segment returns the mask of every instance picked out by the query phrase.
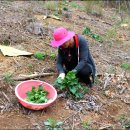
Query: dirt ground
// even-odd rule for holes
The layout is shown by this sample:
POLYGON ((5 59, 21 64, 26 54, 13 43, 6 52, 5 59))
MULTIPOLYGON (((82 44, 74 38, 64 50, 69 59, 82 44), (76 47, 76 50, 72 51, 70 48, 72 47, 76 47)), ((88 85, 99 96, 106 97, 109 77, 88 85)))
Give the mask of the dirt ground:
MULTIPOLYGON (((122 63, 130 63, 130 29, 123 27, 117 28, 117 33, 116 38, 109 37, 105 37, 108 29, 115 27, 120 20, 120 16, 115 9, 109 8, 103 8, 103 16, 98 17, 98 16, 86 13, 85 11, 81 11, 80 9, 69 6, 70 11, 69 14, 69 19, 64 15, 61 16, 61 21, 53 18, 48 18, 44 20, 37 19, 35 16, 41 16, 46 14, 46 10, 44 7, 44 2, 38 1, 15 1, 11 2, 7 1, 0 1, 0 44, 3 45, 8 43, 9 46, 22 50, 28 51, 34 54, 37 50, 47 54, 47 57, 43 60, 39 60, 32 56, 24 56, 12 57, 4 56, 0 53, 0 109, 0 129, 44 129, 43 122, 50 118, 64 122, 66 126, 65 125, 64 129, 68 129, 67 124, 72 129, 84 129, 80 122, 91 122, 90 127, 93 129, 101 129, 105 128, 112 129, 123 129, 123 126, 125 126, 126 121, 130 116, 130 71, 126 71, 124 74, 124 70, 120 67, 122 63), (20 105, 18 101, 15 96, 14 91, 15 87, 20 81, 15 81, 13 85, 6 82, 2 79, 3 75, 7 73, 7 72, 12 74, 14 79, 22 75, 27 75, 35 73, 46 72, 52 72, 57 73, 56 68, 56 62, 50 58, 51 53, 57 53, 57 50, 50 47, 49 43, 52 38, 53 29, 63 26, 80 34, 82 34, 83 29, 87 26, 91 28, 91 30, 104 38, 102 43, 96 41, 90 37, 84 35, 89 42, 90 50, 94 58, 96 64, 97 72, 97 76, 95 84, 97 90, 89 92, 88 96, 93 96, 96 98, 96 102, 101 105, 97 111, 93 110, 89 110, 84 113, 67 107, 66 106, 69 99, 59 98, 56 101, 53 105, 43 110, 37 111, 29 110, 20 105), (45 31, 43 35, 37 35, 29 32, 27 28, 33 22, 38 22, 42 23, 44 31, 45 31), (108 80, 109 77, 111 77, 109 81, 108 80), (74 117, 76 120, 75 122, 74 117)), ((52 85, 56 79, 57 74, 51 76, 39 77, 35 78, 46 82, 52 85)), ((69 2, 70 6, 73 3, 83 6, 83 3, 80 1, 69 2)), ((47 10, 47 14, 53 14, 56 12, 47 10)))

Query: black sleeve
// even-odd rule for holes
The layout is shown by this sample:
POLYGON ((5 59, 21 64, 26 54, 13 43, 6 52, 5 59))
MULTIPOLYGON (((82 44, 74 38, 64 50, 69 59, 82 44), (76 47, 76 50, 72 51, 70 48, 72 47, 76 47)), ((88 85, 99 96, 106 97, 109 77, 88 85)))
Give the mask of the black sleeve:
POLYGON ((58 52, 57 61, 57 67, 58 73, 64 73, 63 64, 63 60, 60 48, 58 48, 58 52))
POLYGON ((86 39, 80 36, 79 39, 79 62, 77 66, 76 65, 75 69, 77 72, 78 73, 85 65, 86 63, 87 65, 88 54, 89 52, 88 43, 86 39))

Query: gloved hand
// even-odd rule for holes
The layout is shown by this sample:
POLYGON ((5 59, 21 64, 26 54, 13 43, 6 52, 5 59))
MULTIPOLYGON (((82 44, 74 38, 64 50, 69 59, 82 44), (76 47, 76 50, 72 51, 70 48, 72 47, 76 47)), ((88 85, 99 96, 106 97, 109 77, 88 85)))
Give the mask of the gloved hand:
POLYGON ((78 70, 74 69, 71 71, 74 72, 76 74, 78 72, 76 71, 78 70))
POLYGON ((60 73, 58 77, 59 79, 59 77, 63 80, 65 77, 65 73, 60 73))

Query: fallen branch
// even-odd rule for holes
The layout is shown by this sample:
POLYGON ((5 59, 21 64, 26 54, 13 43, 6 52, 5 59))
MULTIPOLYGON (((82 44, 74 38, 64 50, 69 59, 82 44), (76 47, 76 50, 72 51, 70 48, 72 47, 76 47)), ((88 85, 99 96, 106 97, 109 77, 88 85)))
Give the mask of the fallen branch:
POLYGON ((8 101, 9 102, 11 102, 7 95, 3 92, 2 93, 4 96, 8 101))
POLYGON ((37 74, 28 75, 24 75, 21 77, 13 78, 13 80, 18 81, 27 80, 28 79, 32 79, 37 77, 48 76, 55 75, 57 73, 38 73, 40 74, 35 73, 37 74))

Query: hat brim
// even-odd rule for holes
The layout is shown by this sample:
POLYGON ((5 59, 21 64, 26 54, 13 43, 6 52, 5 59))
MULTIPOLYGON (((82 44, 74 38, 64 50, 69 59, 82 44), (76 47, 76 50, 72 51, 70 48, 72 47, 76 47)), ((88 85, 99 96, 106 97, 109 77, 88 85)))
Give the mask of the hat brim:
POLYGON ((71 39, 75 34, 74 32, 68 31, 68 35, 63 39, 59 41, 53 40, 51 42, 51 46, 54 47, 58 47, 65 43, 67 41, 71 39))

